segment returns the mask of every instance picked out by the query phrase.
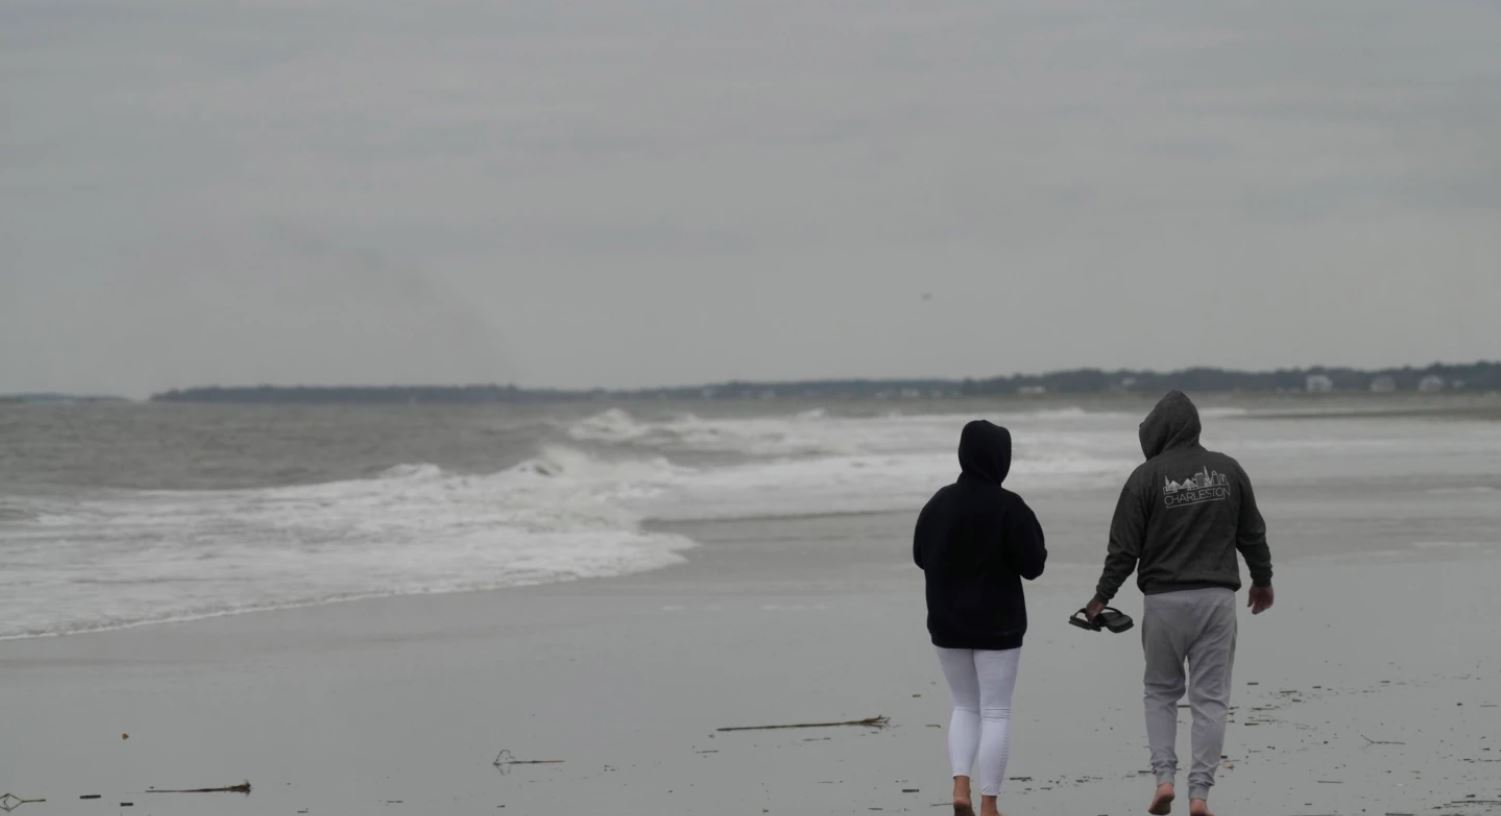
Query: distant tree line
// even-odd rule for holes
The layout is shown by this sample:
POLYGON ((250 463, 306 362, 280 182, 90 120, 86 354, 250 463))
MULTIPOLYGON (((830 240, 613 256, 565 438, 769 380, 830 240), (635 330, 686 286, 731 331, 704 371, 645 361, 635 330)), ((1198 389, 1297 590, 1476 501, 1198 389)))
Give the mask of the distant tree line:
POLYGON ((1349 391, 1416 391, 1426 387, 1436 390, 1501 391, 1501 362, 1478 362, 1473 364, 1449 365, 1435 363, 1426 367, 1409 367, 1366 370, 1343 367, 1294 368, 1257 372, 1201 367, 1165 372, 1126 370, 1077 369, 1038 375, 1021 375, 962 381, 962 393, 982 395, 1018 393, 1040 389, 1051 393, 1158 392, 1174 389, 1202 392, 1298 392, 1312 390, 1349 391))
POLYGON ((1371 370, 1319 367, 1250 372, 1205 367, 1171 371, 1077 369, 1039 374, 1022 374, 979 379, 862 379, 791 382, 728 382, 702 386, 616 390, 529 389, 511 385, 420 386, 299 386, 209 387, 174 390, 152 396, 152 401, 228 403, 511 403, 625 399, 659 399, 692 400, 805 398, 810 399, 865 398, 888 399, 1043 394, 1158 393, 1175 388, 1193 392, 1426 391, 1501 391, 1501 362, 1480 362, 1464 365, 1435 365, 1371 370))

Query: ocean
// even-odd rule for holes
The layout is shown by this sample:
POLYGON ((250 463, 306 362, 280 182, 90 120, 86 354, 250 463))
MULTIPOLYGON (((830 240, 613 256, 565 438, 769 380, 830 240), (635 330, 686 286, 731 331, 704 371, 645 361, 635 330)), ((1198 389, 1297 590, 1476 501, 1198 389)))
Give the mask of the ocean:
MULTIPOLYGON (((963 422, 979 416, 1012 428, 1016 458, 1007 483, 1039 511, 1055 562, 1097 564, 1119 486, 1141 458, 1135 431, 1151 400, 1118 396, 1032 399, 792 402, 780 401, 459 406, 243 406, 170 404, 0 405, 0 638, 48 636, 377 596, 493 589, 625 574, 679 564, 694 545, 681 524, 809 518, 854 537, 874 523, 906 527, 930 493, 956 476, 955 444, 963 422)), ((1501 554, 1501 396, 1210 397, 1201 401, 1206 445, 1237 457, 1254 480, 1280 570, 1305 559, 1470 557, 1501 554)))

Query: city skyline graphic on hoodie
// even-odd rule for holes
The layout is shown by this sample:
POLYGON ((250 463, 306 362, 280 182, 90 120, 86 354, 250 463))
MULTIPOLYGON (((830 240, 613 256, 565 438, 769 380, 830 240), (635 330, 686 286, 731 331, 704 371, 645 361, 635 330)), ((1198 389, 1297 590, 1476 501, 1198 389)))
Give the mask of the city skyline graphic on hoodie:
POLYGON ((1230 494, 1229 480, 1227 476, 1205 466, 1182 481, 1176 481, 1164 476, 1163 494, 1165 507, 1170 508, 1187 506, 1212 501, 1223 501, 1229 498, 1230 494))

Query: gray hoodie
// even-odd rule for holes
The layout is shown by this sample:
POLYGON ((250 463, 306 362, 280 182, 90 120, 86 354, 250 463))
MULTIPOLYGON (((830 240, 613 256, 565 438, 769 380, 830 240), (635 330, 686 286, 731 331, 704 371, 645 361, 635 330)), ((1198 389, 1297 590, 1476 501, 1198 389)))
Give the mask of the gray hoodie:
POLYGON ((1163 397, 1139 427, 1139 438, 1147 460, 1132 473, 1122 490, 1111 525, 1108 552, 1096 594, 1109 601, 1133 570, 1138 570, 1138 585, 1144 594, 1210 587, 1241 588, 1236 551, 1245 558, 1254 586, 1270 586, 1273 570, 1263 520, 1258 510, 1249 478, 1233 458, 1200 446, 1201 423, 1195 406, 1184 393, 1173 391, 1163 397))

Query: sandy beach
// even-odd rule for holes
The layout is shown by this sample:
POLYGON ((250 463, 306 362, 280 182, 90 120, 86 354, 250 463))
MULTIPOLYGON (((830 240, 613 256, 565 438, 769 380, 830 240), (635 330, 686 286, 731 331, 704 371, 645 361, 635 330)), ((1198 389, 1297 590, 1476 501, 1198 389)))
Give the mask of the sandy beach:
MULTIPOLYGON (((681 565, 632 576, 478 593, 381 599, 63 637, 0 641, 0 793, 48 800, 18 811, 35 814, 126 812, 171 814, 414 813, 939 813, 948 793, 942 731, 948 700, 923 629, 920 574, 907 563, 906 514, 681 525, 700 544, 681 565), (880 715, 890 726, 715 732, 718 727, 863 719, 880 715), (252 794, 145 794, 146 789, 235 785, 251 781, 252 794), (502 749, 516 760, 563 760, 554 764, 492 766, 502 749)), ((1459 550, 1364 558, 1304 559, 1280 552, 1277 608, 1256 619, 1242 612, 1232 728, 1214 801, 1220 814, 1501 813, 1501 650, 1496 649, 1493 594, 1501 564, 1494 551, 1459 550)), ((1016 700, 1014 753, 1002 802, 1006 813, 1142 813, 1149 790, 1139 702, 1140 651, 1136 636, 1084 633, 1064 623, 1096 578, 1093 565, 1060 562, 1030 589, 1031 626, 1016 700)), ((1119 605, 1136 615, 1141 597, 1128 588, 1119 605)))
POLYGON ((1153 735, 1164 778, 1177 654, 1193 654, 1202 744, 1192 785, 1191 707, 1179 702, 1177 816, 1202 797, 1220 733, 1225 662, 1235 644, 1228 721, 1208 816, 1501 816, 1501 1, 1135 4, 936 2, 400 2, 396 0, 0 0, 0 816, 953 816, 954 766, 974 765, 974 816, 987 816, 1005 754, 999 816, 1140 816, 1152 805, 1141 629, 1152 630, 1153 735), (1136 626, 1119 634, 1069 625, 1099 588, 1136 626), (1224 608, 1239 568, 1235 640, 1224 608), (1007 654, 941 654, 931 641, 1007 654))

